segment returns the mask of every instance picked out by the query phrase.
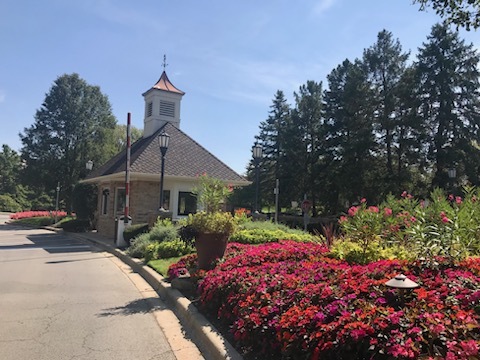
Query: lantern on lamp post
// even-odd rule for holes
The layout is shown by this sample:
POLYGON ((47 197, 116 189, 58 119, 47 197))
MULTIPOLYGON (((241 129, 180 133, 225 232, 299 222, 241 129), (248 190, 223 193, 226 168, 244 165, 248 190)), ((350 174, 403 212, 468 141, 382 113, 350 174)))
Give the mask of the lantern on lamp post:
POLYGON ((448 176, 450 181, 451 191, 453 193, 454 193, 455 187, 456 169, 455 167, 452 167, 448 169, 448 176))
POLYGON ((94 164, 92 160, 88 160, 86 163, 86 169, 87 171, 91 171, 93 168, 93 164, 94 164))
POLYGON ((409 289, 413 289, 419 287, 420 285, 413 281, 409 279, 403 274, 398 274, 400 275, 397 275, 392 279, 386 282, 385 285, 392 288, 398 289, 399 293, 399 298, 403 304, 404 300, 405 290, 409 289))
POLYGON ((262 157, 263 153, 263 149, 261 145, 257 142, 256 142, 252 149, 252 153, 255 165, 256 178, 255 183, 256 181, 255 202, 255 213, 257 214, 259 213, 258 209, 259 187, 259 164, 260 160, 262 157))
POLYGON ((165 156, 168 148, 170 136, 166 133, 163 130, 162 133, 158 135, 158 141, 161 154, 161 168, 160 189, 160 206, 159 211, 161 212, 165 212, 164 205, 164 196, 163 192, 164 184, 164 172, 165 156))

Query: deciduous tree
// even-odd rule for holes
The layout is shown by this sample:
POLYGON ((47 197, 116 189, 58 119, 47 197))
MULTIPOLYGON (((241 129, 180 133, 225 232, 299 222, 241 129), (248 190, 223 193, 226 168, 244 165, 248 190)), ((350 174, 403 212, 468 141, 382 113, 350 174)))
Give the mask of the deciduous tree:
POLYGON ((56 79, 39 110, 36 112, 34 125, 24 129, 24 133, 20 135, 23 146, 21 151, 22 157, 26 162, 25 182, 39 193, 56 188, 58 182, 60 182, 61 196, 65 201, 67 210, 71 210, 73 186, 86 174, 85 165, 88 160, 93 160, 95 164, 100 164, 107 160, 112 154, 108 149, 113 138, 112 134, 116 124, 108 98, 101 92, 99 87, 90 85, 77 74, 65 74, 56 79))

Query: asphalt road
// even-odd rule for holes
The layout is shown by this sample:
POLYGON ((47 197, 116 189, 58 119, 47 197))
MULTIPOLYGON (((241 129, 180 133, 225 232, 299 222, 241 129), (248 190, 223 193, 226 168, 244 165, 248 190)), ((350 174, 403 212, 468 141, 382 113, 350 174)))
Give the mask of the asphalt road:
POLYGON ((167 360, 176 358, 152 312, 164 306, 155 294, 150 298, 145 296, 128 270, 114 257, 87 243, 44 230, 20 228, 3 223, 8 218, 0 213, 0 356, 2 360, 18 359, 49 360, 89 360, 156 359, 167 360))

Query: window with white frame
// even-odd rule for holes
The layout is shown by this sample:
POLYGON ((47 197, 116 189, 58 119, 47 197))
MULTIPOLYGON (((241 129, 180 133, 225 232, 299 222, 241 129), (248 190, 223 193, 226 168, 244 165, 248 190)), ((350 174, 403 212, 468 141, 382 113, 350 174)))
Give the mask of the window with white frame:
POLYGON ((115 202, 115 208, 114 206, 115 211, 115 215, 120 215, 124 214, 125 204, 125 188, 118 188, 116 189, 115 202))
POLYGON ((193 193, 189 192, 179 192, 178 203, 178 210, 177 214, 180 215, 187 215, 193 213, 195 213, 197 209, 197 199, 195 195, 193 193))
POLYGON ((101 214, 103 215, 107 215, 108 213, 108 207, 109 193, 109 189, 104 189, 102 190, 101 205, 101 214))

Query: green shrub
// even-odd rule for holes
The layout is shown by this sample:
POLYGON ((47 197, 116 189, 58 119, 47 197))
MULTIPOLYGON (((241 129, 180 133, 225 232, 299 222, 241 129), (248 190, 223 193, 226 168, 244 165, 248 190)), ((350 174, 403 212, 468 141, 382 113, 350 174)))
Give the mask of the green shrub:
POLYGON ((174 240, 178 238, 177 229, 170 221, 160 220, 162 221, 158 221, 148 234, 151 240, 160 242, 165 241, 170 241, 174 240))
POLYGON ((21 207, 14 198, 8 194, 2 194, 4 195, 0 195, 0 211, 9 212, 19 212, 23 209, 21 207))
POLYGON ((177 228, 169 219, 162 219, 157 221, 151 231, 147 233, 143 233, 137 236, 132 240, 130 240, 130 246, 127 250, 127 254, 133 257, 140 258, 148 258, 152 249, 147 250, 148 246, 157 243, 173 241, 178 239, 177 228))
POLYGON ((148 233, 143 233, 145 234, 141 234, 132 240, 129 247, 127 248, 126 253, 131 256, 137 258, 141 258, 145 257, 147 246, 155 242, 151 240, 150 239, 150 234, 148 233))
POLYGON ((149 232, 148 231, 148 224, 134 224, 136 225, 132 225, 124 230, 123 236, 126 243, 129 244, 131 240, 141 234, 149 232))
POLYGON ((279 229, 274 230, 270 229, 253 228, 249 229, 238 230, 230 236, 230 242, 235 242, 247 244, 258 244, 272 242, 277 242, 280 240, 292 240, 300 242, 319 242, 321 241, 319 237, 301 231, 291 230, 286 231, 279 229))
POLYGON ((90 230, 91 229, 91 225, 89 220, 81 219, 71 219, 73 220, 66 221, 60 224, 60 226, 64 231, 71 232, 85 232, 90 230))
POLYGON ((330 251, 329 256, 337 259, 344 260, 351 264, 365 264, 380 260, 403 259, 412 259, 412 254, 406 250, 402 245, 391 245, 387 247, 382 247, 378 241, 371 241, 366 248, 360 243, 345 238, 343 239, 337 239, 333 244, 330 251))
POLYGON ((53 225, 54 223, 54 218, 52 217, 46 216, 48 217, 36 217, 26 218, 15 220, 11 223, 15 224, 26 225, 34 227, 39 227, 53 225))
POLYGON ((194 247, 186 244, 186 243, 179 239, 160 242, 154 242, 147 245, 146 249, 145 258, 146 263, 151 260, 164 259, 168 258, 177 257, 189 254, 195 251, 194 247))

